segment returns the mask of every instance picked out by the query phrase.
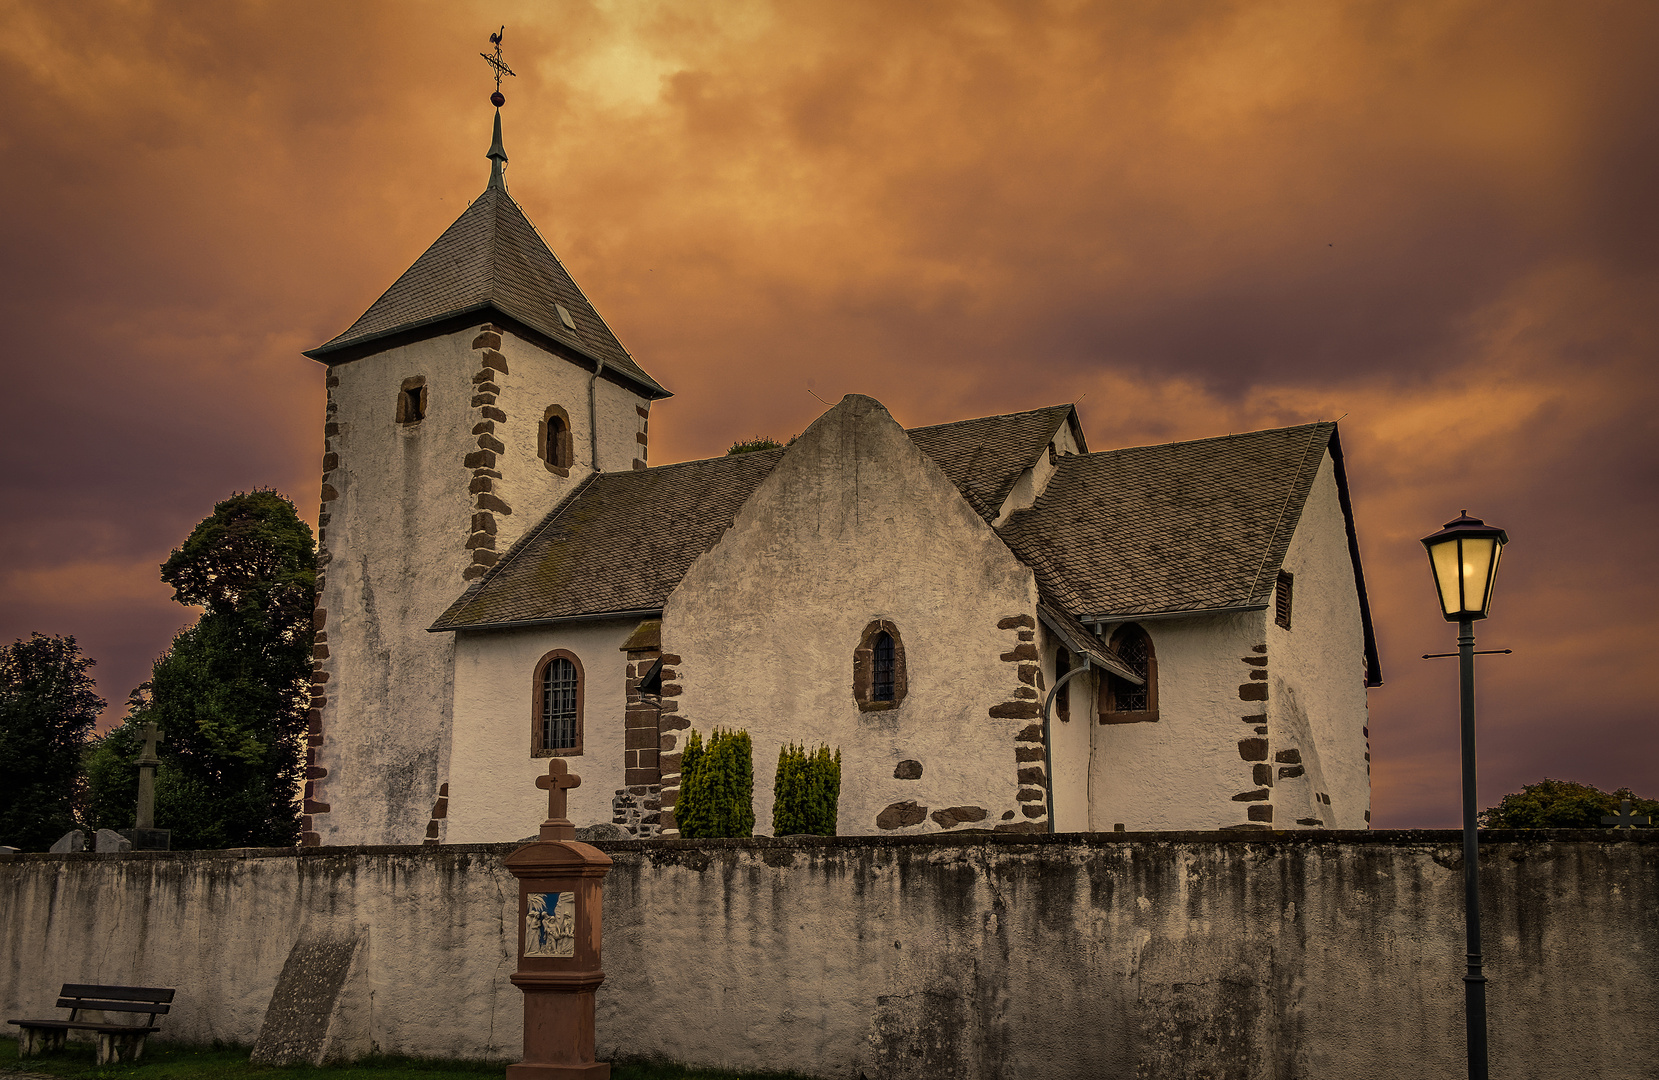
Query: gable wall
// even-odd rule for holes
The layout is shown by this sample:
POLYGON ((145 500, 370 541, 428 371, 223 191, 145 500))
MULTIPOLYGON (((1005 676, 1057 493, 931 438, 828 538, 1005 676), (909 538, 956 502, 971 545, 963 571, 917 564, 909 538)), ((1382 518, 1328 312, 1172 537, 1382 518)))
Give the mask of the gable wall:
POLYGON ((535 671, 540 660, 553 650, 566 649, 578 658, 582 672, 582 753, 566 756, 572 772, 581 777, 581 785, 568 791, 567 815, 579 827, 612 821, 612 797, 623 784, 625 678, 626 656, 620 649, 638 623, 638 619, 561 624, 455 635, 455 736, 449 771, 446 843, 486 843, 514 841, 534 835, 548 812, 546 792, 534 786, 536 777, 547 773, 549 758, 531 756, 535 671))
POLYGON ((1266 621, 1271 693, 1269 707, 1275 756, 1293 750, 1300 761, 1276 764, 1275 803, 1286 828, 1301 820, 1319 820, 1328 828, 1362 829, 1369 827, 1370 788, 1363 624, 1332 458, 1326 453, 1286 555, 1283 568, 1294 575, 1292 629, 1278 627, 1270 608, 1266 621), (1283 775, 1300 767, 1301 775, 1283 775))
MULTIPOLYGON (((1035 581, 876 401, 850 397, 804 432, 742 510, 719 544, 695 563, 669 601, 662 620, 663 653, 675 657, 676 686, 664 685, 664 784, 670 786, 689 723, 706 737, 715 725, 747 728, 754 743, 756 831, 769 834, 777 754, 783 742, 826 743, 843 753, 839 832, 878 833, 877 816, 894 803, 912 802, 930 812, 965 805, 987 811, 972 827, 1044 827, 1020 810, 1017 768, 1042 762, 1016 762, 1016 736, 1033 724, 1034 702, 1021 698, 1006 718, 988 714, 1018 696, 1018 662, 1002 660, 1024 643, 1035 667, 1035 643, 1019 641, 1024 628, 998 624, 1016 616, 1035 627, 1035 581), (867 625, 880 618, 895 623, 904 646, 908 683, 906 699, 890 711, 860 712, 852 692, 853 654, 867 625), (922 762, 920 779, 895 779, 895 767, 905 759, 922 762)), ((900 832, 938 831, 942 825, 925 817, 900 832)))

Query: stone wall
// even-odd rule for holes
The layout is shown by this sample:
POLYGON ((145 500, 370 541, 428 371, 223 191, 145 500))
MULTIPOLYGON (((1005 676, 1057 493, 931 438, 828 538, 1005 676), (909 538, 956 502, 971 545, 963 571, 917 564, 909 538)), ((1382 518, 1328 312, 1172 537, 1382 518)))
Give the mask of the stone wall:
MULTIPOLYGON (((612 843, 604 914, 606 983, 599 993, 598 1037, 602 1058, 653 1057, 744 1069, 786 1069, 824 1077, 1452 1078, 1463 1074, 1461 865, 1457 833, 1377 832, 1092 835, 944 835, 612 843)), ((521 996, 512 986, 515 882, 500 866, 510 845, 15 857, 0 864, 0 1006, 7 1016, 47 1016, 62 981, 149 983, 180 989, 165 1037, 252 1043, 290 951, 305 940, 359 941, 350 985, 368 1016, 363 1050, 456 1057, 511 1058, 520 1038, 521 996)), ((1610 839, 1606 833, 1488 834, 1482 855, 1494 1076, 1645 1078, 1659 1072, 1659 831, 1610 839)))

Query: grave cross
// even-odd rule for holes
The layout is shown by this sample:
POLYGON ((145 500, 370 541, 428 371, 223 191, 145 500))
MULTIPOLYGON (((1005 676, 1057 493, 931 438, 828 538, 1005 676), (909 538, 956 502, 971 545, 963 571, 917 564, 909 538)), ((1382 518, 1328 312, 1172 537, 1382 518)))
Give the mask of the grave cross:
POLYGON ((567 790, 579 786, 581 782, 580 776, 569 772, 569 764, 564 758, 553 758, 549 762, 547 775, 536 778, 536 786, 548 791, 548 818, 541 826, 539 837, 542 841, 575 840, 574 824, 567 817, 567 790))
POLYGON ((1630 800, 1622 799, 1619 814, 1602 816, 1602 825, 1618 829, 1626 829, 1650 825, 1650 817, 1646 815, 1636 815, 1632 813, 1630 800))

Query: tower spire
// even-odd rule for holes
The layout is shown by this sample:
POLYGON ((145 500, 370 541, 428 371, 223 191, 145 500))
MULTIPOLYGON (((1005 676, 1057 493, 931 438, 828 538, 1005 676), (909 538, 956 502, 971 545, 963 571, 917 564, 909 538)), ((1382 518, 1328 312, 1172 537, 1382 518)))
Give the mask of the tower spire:
POLYGON ((488 187, 506 190, 503 171, 508 159, 503 146, 500 108, 495 111, 493 142, 487 154, 492 163, 488 187))
POLYGON ((517 76, 502 60, 502 42, 504 35, 504 25, 488 39, 494 46, 494 54, 484 53, 480 54, 492 68, 495 78, 496 88, 489 99, 495 107, 494 133, 492 144, 486 156, 492 161, 491 175, 488 187, 506 191, 503 171, 508 159, 502 141, 500 108, 506 101, 500 90, 502 76, 517 76))

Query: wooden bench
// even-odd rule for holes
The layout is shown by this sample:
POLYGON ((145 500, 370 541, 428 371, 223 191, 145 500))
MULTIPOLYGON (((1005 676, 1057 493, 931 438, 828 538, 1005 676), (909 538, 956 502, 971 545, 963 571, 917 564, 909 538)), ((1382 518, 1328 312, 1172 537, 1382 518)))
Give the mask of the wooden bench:
POLYGON ((69 1030, 90 1030, 97 1034, 99 1065, 108 1065, 140 1058, 148 1034, 160 1030, 155 1024, 156 1016, 168 1013, 175 993, 174 989, 88 984, 64 984, 56 1007, 70 1009, 68 1020, 8 1020, 20 1028, 19 1057, 24 1058, 63 1048, 69 1030), (144 1025, 84 1021, 77 1019, 82 1011, 120 1012, 149 1015, 144 1025))

